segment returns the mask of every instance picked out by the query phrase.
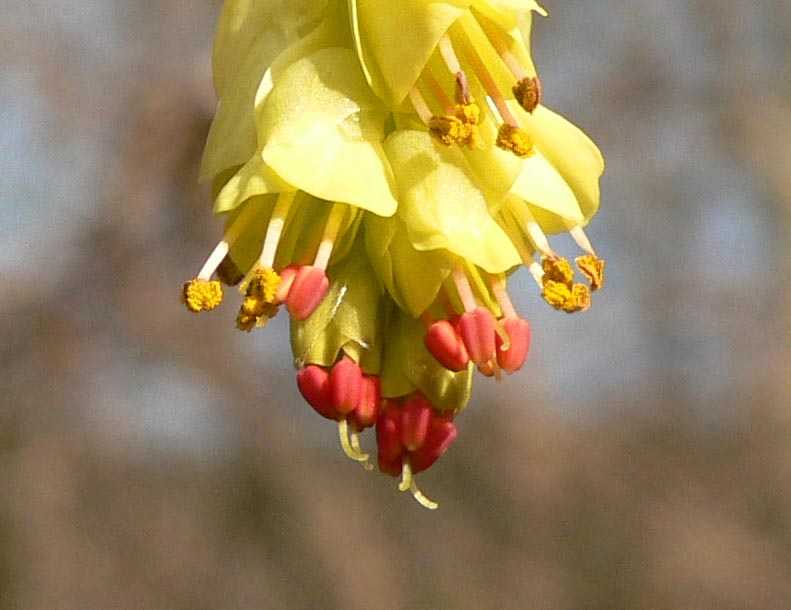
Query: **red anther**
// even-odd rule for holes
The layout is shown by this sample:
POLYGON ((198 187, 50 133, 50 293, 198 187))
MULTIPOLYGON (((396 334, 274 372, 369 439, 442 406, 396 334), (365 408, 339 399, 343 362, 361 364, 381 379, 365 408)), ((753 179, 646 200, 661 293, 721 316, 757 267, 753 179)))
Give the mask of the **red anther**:
POLYGON ((360 403, 363 381, 363 375, 359 365, 348 357, 344 357, 333 366, 329 376, 331 400, 332 407, 343 417, 357 408, 360 403))
POLYGON ((498 335, 496 339, 497 345, 497 360, 501 368, 508 373, 512 373, 522 368, 527 357, 531 341, 531 331, 529 323, 525 320, 520 318, 510 318, 503 321, 504 328, 507 333, 510 340, 510 346, 508 350, 502 350, 502 340, 498 335))
POLYGON ((443 455, 459 434, 454 423, 447 418, 434 416, 431 422, 424 444, 410 456, 410 464, 412 472, 416 474, 429 468, 437 459, 443 455))
POLYGON ((378 452, 378 463, 381 471, 396 477, 401 474, 403 449, 400 436, 400 410, 396 407, 386 405, 380 412, 376 425, 376 432, 378 452))
POLYGON ((415 394, 406 401, 401 410, 401 442, 408 451, 414 451, 424 444, 432 414, 431 405, 421 394, 415 394))
POLYGON ((293 284, 299 269, 298 266, 290 266, 285 268, 279 273, 281 280, 280 284, 276 293, 275 304, 280 305, 286 302, 291 288, 293 284))
POLYGON ((313 266, 302 266, 298 271, 291 285, 286 302, 289 313, 296 320, 304 320, 312 314, 327 294, 329 287, 329 281, 324 270, 313 266))
POLYGON ((391 460, 386 460, 379 454, 377 458, 377 461, 380 472, 396 477, 400 476, 402 474, 403 462, 403 458, 400 456, 391 460))
POLYGON ((376 423, 379 411, 379 407, 381 399, 380 382, 379 378, 375 376, 364 376, 361 391, 361 395, 359 403, 356 409, 350 413, 347 417, 349 423, 355 431, 360 432, 365 429, 372 426, 376 423))
POLYGON ((430 325, 424 339, 427 349, 446 369, 453 371, 462 371, 468 366, 469 356, 460 335, 448 320, 439 320, 430 325))
POLYGON ((463 314, 458 323, 458 329, 471 360, 478 364, 484 363, 495 358, 495 321, 490 311, 482 307, 477 307, 474 311, 463 314))
POLYGON ((329 419, 337 419, 337 413, 332 404, 332 398, 330 390, 330 384, 329 373, 324 369, 315 365, 310 365, 297 372, 297 383, 299 391, 308 403, 321 415, 329 419))

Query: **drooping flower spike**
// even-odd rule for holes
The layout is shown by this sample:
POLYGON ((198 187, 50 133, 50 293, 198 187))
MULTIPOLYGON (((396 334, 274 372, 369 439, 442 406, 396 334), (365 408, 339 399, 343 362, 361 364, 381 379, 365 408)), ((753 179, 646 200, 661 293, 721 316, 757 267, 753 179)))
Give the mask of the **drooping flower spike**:
POLYGON ((604 282, 604 266, 584 230, 598 208, 603 159, 595 145, 576 127, 542 105, 543 91, 529 51, 533 15, 547 13, 533 0, 225 0, 213 56, 215 87, 219 101, 204 155, 201 177, 212 182, 215 212, 225 220, 225 233, 193 280, 183 285, 182 298, 190 312, 213 311, 223 300, 222 284, 239 286, 237 327, 245 332, 264 326, 283 307, 291 318, 291 344, 299 392, 319 415, 334 422, 343 452, 354 461, 400 479, 399 487, 429 509, 438 506, 420 490, 415 476, 435 464, 458 436, 456 418, 469 403, 474 372, 499 379, 524 367, 533 329, 515 308, 508 291, 508 277, 523 264, 538 284, 538 292, 553 308, 570 313, 585 311, 604 282), (568 231, 580 250, 575 269, 552 245, 551 235, 568 231), (376 454, 363 448, 362 433, 375 427, 376 454))

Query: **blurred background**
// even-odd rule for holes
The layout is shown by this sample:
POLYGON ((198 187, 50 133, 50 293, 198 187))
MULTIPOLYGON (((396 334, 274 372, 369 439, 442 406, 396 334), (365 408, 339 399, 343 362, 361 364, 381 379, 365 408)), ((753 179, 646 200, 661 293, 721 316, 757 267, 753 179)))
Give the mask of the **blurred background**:
POLYGON ((442 507, 431 514, 397 491, 394 480, 365 473, 341 455, 333 427, 303 404, 292 380, 285 315, 258 335, 233 330, 234 303, 198 320, 177 301, 181 283, 193 276, 220 233, 204 188, 196 184, 199 158, 215 104, 210 82, 210 47, 219 0, 5 0, 0 11, 0 405, 0 609, 337 609, 347 610, 598 609, 764 609, 791 608, 791 205, 791 2, 546 0, 552 18, 538 21, 534 47, 550 105, 591 133, 607 157, 602 209, 589 231, 609 265, 608 285, 587 314, 567 317, 544 306, 525 274, 514 283, 519 308, 534 324, 534 345, 527 370, 499 385, 479 379, 472 406, 458 420, 461 438, 420 484, 442 507))

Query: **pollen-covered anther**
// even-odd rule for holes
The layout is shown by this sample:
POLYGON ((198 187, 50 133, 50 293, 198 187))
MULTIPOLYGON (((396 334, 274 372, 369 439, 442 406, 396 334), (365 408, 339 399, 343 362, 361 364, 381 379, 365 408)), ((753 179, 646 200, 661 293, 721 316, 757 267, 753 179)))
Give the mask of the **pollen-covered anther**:
POLYGON ((567 259, 560 257, 553 258, 551 257, 543 257, 541 262, 544 273, 544 281, 553 281, 567 285, 570 289, 574 276, 574 271, 571 265, 567 259))
POLYGON ((260 300, 265 303, 272 304, 276 303, 276 297, 281 281, 281 276, 271 268, 265 267, 257 269, 246 287, 246 295, 260 300))
POLYGON ((242 331, 249 332, 256 328, 262 328, 278 313, 278 307, 274 300, 281 281, 279 276, 272 268, 260 268, 255 270, 244 288, 244 297, 236 321, 237 328, 242 331))
POLYGON ((443 144, 447 146, 464 143, 469 136, 469 128, 461 120, 454 116, 446 115, 441 116, 432 116, 428 125, 429 131, 432 136, 443 144))
POLYGON ((571 289, 564 283, 544 278, 543 286, 544 285, 542 296, 549 305, 558 310, 563 310, 568 302, 569 304, 572 298, 571 289))
POLYGON ((571 296, 568 302, 564 305, 563 310, 569 313, 574 313, 587 311, 591 305, 591 292, 589 287, 584 284, 577 283, 572 286, 571 292, 571 296))
POLYGON ((604 284, 604 274, 606 265, 606 261, 593 255, 583 255, 574 260, 581 273, 587 278, 590 283, 590 290, 593 291, 599 290, 604 284))
POLYGON ((276 305, 262 302, 261 300, 250 297, 246 297, 243 301, 236 319, 236 328, 245 332, 250 332, 256 328, 262 328, 267 325, 269 321, 277 315, 278 309, 276 305))
POLYGON ((479 124, 481 111, 478 105, 474 103, 468 103, 464 104, 456 104, 453 115, 466 125, 472 126, 476 126, 479 124))
POLYGON ((526 157, 532 155, 534 150, 533 144, 529 137, 524 131, 517 127, 508 123, 504 123, 499 129, 496 141, 496 145, 500 148, 508 151, 519 157, 526 157))
POLYGON ((194 279, 185 283, 183 287, 182 298, 184 303, 189 310, 195 313, 212 310, 219 306, 223 298, 223 291, 221 283, 216 280, 194 279))
POLYGON ((534 111, 541 102, 542 90, 541 83, 538 77, 525 77, 518 81, 512 90, 515 98, 523 109, 529 113, 533 113, 534 111))

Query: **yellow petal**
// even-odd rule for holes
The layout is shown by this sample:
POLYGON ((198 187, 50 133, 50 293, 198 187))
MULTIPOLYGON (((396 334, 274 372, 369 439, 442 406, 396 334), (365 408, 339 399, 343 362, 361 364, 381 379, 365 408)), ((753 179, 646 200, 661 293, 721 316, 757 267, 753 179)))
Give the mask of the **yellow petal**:
POLYGON ((580 224, 585 220, 572 190, 558 172, 541 154, 537 152, 524 160, 521 172, 513 186, 512 193, 532 207, 536 207, 558 217, 557 222, 551 227, 542 226, 545 232, 550 233, 567 230, 563 221, 567 221, 574 225, 580 224))
POLYGON ((415 83, 440 39, 459 16, 472 4, 473 0, 438 1, 432 0, 349 0, 349 10, 356 47, 365 75, 376 94, 393 107, 399 106, 415 83))
POLYGON ((366 215, 365 222, 365 236, 368 255, 377 274, 393 299, 399 307, 414 317, 420 316, 435 300, 445 280, 450 273, 452 261, 445 251, 419 251, 414 248, 408 238, 405 225, 399 217, 385 218, 366 215))
POLYGON ((498 26, 504 30, 509 31, 518 27, 521 19, 531 19, 531 12, 536 12, 543 16, 547 16, 546 10, 537 2, 533 0, 478 0, 473 5, 476 10, 498 24, 498 26))
POLYGON ((219 97, 223 97, 234 81, 239 67, 251 54, 255 54, 262 65, 269 65, 280 52, 318 24, 327 4, 328 0, 226 0, 219 19, 214 44, 212 60, 215 88, 219 97))
POLYGON ((263 161, 259 155, 255 154, 244 166, 239 169, 220 191, 215 201, 214 213, 223 213, 233 210, 250 198, 261 195, 292 191, 297 190, 280 179, 263 161))
POLYGON ((439 147, 427 132, 401 131, 390 136, 385 145, 398 181, 401 205, 398 214, 405 222, 410 242, 418 251, 445 249, 492 273, 503 272, 520 263, 517 252, 499 225, 492 219, 486 198, 471 177, 462 153, 455 148, 439 147))
POLYGON ((542 106, 537 107, 532 116, 513 105, 512 109, 518 113, 524 130, 533 140, 536 146, 564 179, 574 193, 586 222, 595 214, 599 206, 599 180, 604 170, 604 161, 597 147, 582 131, 564 118, 542 106))
POLYGON ((369 90, 352 50, 333 48, 319 51, 298 61, 283 72, 264 104, 259 120, 259 138, 264 144, 261 157, 284 181, 319 198, 351 204, 383 216, 393 215, 397 206, 392 187, 392 172, 381 145, 384 135, 384 124, 387 114, 369 90))
POLYGON ((223 72, 222 80, 228 82, 222 87, 215 117, 212 123, 202 161, 200 175, 201 180, 210 179, 231 167, 244 165, 255 152, 258 140, 256 130, 256 112, 260 109, 281 73, 295 62, 323 48, 341 45, 350 38, 347 19, 336 11, 327 13, 324 20, 309 34, 285 46, 276 49, 272 41, 290 40, 294 37, 276 36, 271 40, 265 35, 268 30, 266 23, 259 23, 262 34, 252 42, 248 52, 244 53, 237 50, 243 47, 241 42, 232 46, 236 52, 229 50, 221 53, 222 59, 215 60, 215 71, 223 72))

